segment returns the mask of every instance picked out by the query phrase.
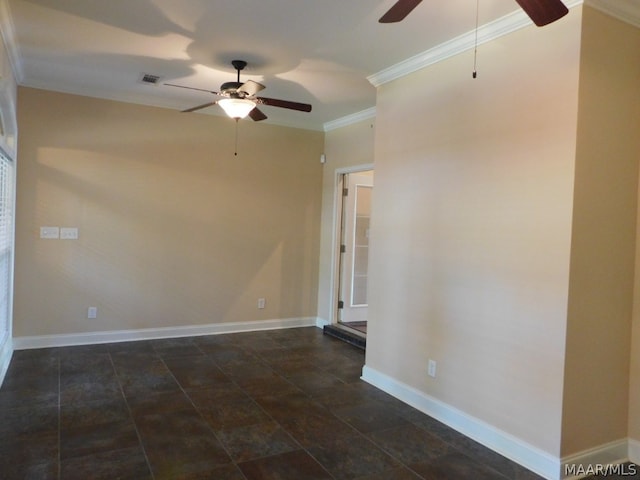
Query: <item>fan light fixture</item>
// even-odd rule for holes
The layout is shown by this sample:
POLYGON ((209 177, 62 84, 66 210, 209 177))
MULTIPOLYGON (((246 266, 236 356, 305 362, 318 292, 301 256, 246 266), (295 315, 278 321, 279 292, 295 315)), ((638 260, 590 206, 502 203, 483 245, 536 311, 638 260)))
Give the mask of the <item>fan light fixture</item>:
POLYGON ((256 107, 256 103, 251 100, 247 99, 237 98, 224 98, 226 99, 219 100, 218 103, 223 109, 228 116, 235 119, 240 119, 244 118, 256 107))
POLYGON ((225 82, 220 87, 219 92, 175 84, 166 83, 164 85, 206 92, 223 98, 183 110, 181 112, 192 112, 213 106, 218 105, 224 110, 227 115, 237 121, 248 116, 255 122, 266 120, 267 116, 256 105, 265 105, 310 113, 313 107, 309 104, 271 98, 259 97, 255 95, 266 87, 252 80, 247 80, 243 84, 240 80, 240 73, 246 66, 248 62, 241 60, 232 60, 232 65, 237 71, 237 77, 236 81, 225 82))

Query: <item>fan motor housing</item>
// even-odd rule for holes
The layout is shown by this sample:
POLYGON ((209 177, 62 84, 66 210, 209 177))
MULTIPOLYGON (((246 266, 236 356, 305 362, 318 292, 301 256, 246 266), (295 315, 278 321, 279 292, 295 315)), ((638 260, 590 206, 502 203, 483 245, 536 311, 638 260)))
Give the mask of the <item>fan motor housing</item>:
POLYGON ((221 85, 220 89, 221 93, 226 94, 232 94, 237 92, 237 89, 244 83, 238 82, 226 82, 221 85))

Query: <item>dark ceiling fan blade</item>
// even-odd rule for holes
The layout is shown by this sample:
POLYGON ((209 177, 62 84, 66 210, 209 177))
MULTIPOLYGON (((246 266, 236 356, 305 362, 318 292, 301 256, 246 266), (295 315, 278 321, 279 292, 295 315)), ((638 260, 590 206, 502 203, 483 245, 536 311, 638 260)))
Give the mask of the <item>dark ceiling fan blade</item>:
POLYGON ((205 89, 180 85, 175 84, 165 83, 164 85, 175 87, 192 90, 201 91, 218 95, 220 94, 218 92, 205 89))
POLYGON ((515 0, 537 26, 543 26, 551 23, 566 15, 569 11, 567 7, 559 0, 515 0))
POLYGON ((209 102, 205 104, 194 107, 184 110, 180 111, 183 113, 187 113, 195 111, 209 107, 217 104, 217 101, 213 101, 215 102, 209 102))
POLYGON ((310 112, 312 109, 312 105, 289 101, 269 98, 261 97, 256 97, 254 100, 258 103, 266 105, 284 108, 306 112, 310 112))
POLYGON ((267 119, 267 116, 260 110, 257 107, 252 110, 248 114, 252 120, 257 121, 259 121, 267 119))
POLYGON ((265 86, 252 80, 248 80, 237 89, 238 92, 244 93, 248 96, 252 96, 262 90, 266 88, 265 86))
POLYGON ((379 23, 393 23, 398 22, 402 20, 415 8, 420 4, 422 0, 399 0, 379 19, 379 23))

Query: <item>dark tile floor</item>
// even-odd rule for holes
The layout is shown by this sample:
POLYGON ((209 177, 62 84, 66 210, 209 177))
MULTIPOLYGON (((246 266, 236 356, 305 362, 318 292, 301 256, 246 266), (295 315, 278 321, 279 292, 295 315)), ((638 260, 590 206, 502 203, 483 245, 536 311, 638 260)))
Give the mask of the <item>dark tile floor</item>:
POLYGON ((0 393, 0 476, 4 479, 116 479, 317 480, 534 479, 539 477, 358 379, 365 359, 363 351, 323 334, 320 328, 295 329, 15 352, 0 393))

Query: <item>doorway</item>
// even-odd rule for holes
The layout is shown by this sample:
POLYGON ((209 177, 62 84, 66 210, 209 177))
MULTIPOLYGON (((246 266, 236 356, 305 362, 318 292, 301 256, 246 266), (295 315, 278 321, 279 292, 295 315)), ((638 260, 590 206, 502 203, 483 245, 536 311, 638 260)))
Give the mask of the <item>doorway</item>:
POLYGON ((339 217, 339 232, 338 265, 338 300, 335 323, 366 336, 368 316, 368 285, 369 237, 371 213, 371 204, 374 181, 374 170, 363 170, 341 174, 339 191, 341 195, 341 209, 339 217))

